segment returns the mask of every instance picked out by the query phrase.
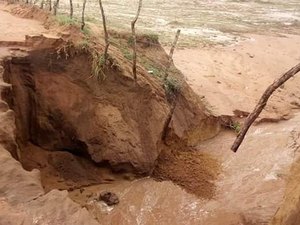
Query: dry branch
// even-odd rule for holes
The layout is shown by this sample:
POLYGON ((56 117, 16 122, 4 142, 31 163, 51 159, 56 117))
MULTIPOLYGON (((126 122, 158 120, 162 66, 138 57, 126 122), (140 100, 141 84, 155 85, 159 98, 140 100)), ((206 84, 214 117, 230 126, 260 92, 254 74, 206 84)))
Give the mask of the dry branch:
POLYGON ((260 114, 266 105, 269 98, 277 88, 278 88, 288 80, 300 71, 300 63, 285 73, 278 79, 273 82, 265 91, 259 101, 252 113, 248 116, 244 124, 235 141, 231 148, 232 151, 236 152, 243 141, 246 134, 252 124, 255 120, 260 114))
POLYGON ((164 80, 165 79, 167 79, 169 70, 172 64, 173 60, 173 55, 178 41, 180 34, 181 30, 179 29, 178 29, 174 40, 172 44, 172 46, 170 50, 168 62, 165 72, 164 80))
POLYGON ((59 4, 59 0, 56 0, 56 1, 53 8, 54 8, 54 15, 58 14, 57 13, 58 6, 59 4))
POLYGON ((42 0, 40 5, 40 9, 43 9, 44 7, 44 0, 42 0))
POLYGON ((82 19, 81 30, 83 30, 85 26, 85 9, 87 0, 84 0, 83 2, 82 15, 82 19))
POLYGON ((99 4, 101 12, 102 18, 103 26, 105 37, 105 42, 104 59, 104 64, 106 67, 106 64, 108 57, 109 39, 109 38, 106 25, 106 19, 102 3, 102 0, 99 0, 99 4))
POLYGON ((132 35, 133 42, 132 46, 133 50, 133 60, 132 71, 134 79, 135 80, 137 80, 136 67, 137 60, 136 47, 136 36, 135 25, 138 19, 142 6, 142 0, 139 0, 138 10, 137 11, 136 15, 134 19, 131 23, 132 35))
POLYGON ((49 0, 49 11, 52 11, 52 0, 49 0))
POLYGON ((73 16, 73 4, 72 0, 70 0, 70 17, 72 20, 73 16))

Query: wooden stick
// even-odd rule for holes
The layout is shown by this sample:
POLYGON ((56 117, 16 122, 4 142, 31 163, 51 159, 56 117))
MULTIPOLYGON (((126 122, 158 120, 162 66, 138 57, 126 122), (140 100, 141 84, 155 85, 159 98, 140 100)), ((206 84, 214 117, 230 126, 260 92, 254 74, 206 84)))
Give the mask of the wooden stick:
MULTIPOLYGON (((53 7, 54 9, 54 15, 57 15, 57 11, 59 4, 59 0, 55 0, 57 1, 55 2, 53 7)), ((50 2, 51 4, 51 1, 50 2)))
POLYGON ((173 55, 178 41, 181 30, 179 29, 178 29, 174 40, 172 44, 172 46, 170 50, 168 63, 166 68, 165 73, 164 79, 166 80, 168 76, 168 73, 173 61, 173 55))
POLYGON ((106 21, 106 19, 102 3, 102 0, 99 0, 99 4, 101 12, 102 18, 103 26, 105 37, 105 42, 104 59, 104 65, 105 67, 107 62, 108 56, 108 49, 110 44, 109 43, 109 38, 107 30, 106 21))
POLYGON ((84 0, 83 2, 82 15, 82 19, 81 30, 83 30, 85 26, 85 9, 87 0, 84 0))
POLYGON ((70 1, 70 17, 72 20, 73 16, 73 1, 72 0, 68 0, 70 1))
POLYGON ((133 60, 132 71, 135 82, 137 80, 136 67, 137 60, 136 47, 136 36, 135 25, 138 19, 142 6, 142 0, 139 0, 138 10, 137 11, 136 15, 134 19, 131 23, 132 34, 133 44, 132 49, 133 47, 133 60))
POLYGON ((252 124, 255 120, 260 114, 266 105, 269 98, 277 88, 278 88, 288 80, 300 71, 300 63, 285 73, 278 79, 273 82, 265 91, 259 101, 252 113, 248 116, 243 126, 236 139, 231 148, 232 152, 236 152, 243 141, 246 134, 252 124))

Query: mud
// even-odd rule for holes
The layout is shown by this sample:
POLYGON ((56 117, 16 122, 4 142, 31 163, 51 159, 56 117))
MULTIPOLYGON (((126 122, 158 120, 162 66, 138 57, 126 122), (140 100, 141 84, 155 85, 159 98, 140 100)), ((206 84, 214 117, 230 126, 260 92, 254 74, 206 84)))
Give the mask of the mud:
POLYGON ((163 181, 164 180, 169 180, 182 187, 190 193, 194 194, 201 198, 208 199, 212 199, 215 195, 216 186, 215 183, 218 176, 221 172, 220 162, 215 158, 213 158, 210 154, 197 151, 190 149, 183 149, 179 147, 173 147, 172 149, 164 148, 158 160, 158 164, 155 169, 152 176, 157 180, 163 181))

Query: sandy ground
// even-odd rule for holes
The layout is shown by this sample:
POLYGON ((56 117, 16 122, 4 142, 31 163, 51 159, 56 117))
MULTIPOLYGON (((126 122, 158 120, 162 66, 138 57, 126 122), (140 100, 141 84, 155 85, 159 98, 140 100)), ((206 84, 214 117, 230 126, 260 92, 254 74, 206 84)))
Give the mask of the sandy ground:
MULTIPOLYGON (((251 35, 249 40, 233 46, 219 46, 207 48, 185 49, 176 50, 174 57, 175 64, 184 74, 188 82, 194 90, 199 96, 204 96, 209 105, 212 112, 217 115, 233 115, 233 111, 237 109, 248 112, 251 112, 263 92, 271 82, 300 61, 300 36, 287 35, 277 36, 251 35)), ((300 101, 300 75, 286 83, 283 88, 279 89, 271 99, 270 104, 263 113, 263 117, 280 118, 287 115, 292 108, 298 108, 300 101)))
MULTIPOLYGON (((40 34, 46 31, 40 22, 33 20, 21 18, 16 17, 7 12, 1 11, 1 16, 0 25, 1 29, 0 36, 0 40, 3 41, 7 42, 7 41, 11 42, 24 41, 25 39, 25 35, 31 34, 32 35, 40 34)), ((0 4, 0 9, 3 9, 3 5, 0 4)))

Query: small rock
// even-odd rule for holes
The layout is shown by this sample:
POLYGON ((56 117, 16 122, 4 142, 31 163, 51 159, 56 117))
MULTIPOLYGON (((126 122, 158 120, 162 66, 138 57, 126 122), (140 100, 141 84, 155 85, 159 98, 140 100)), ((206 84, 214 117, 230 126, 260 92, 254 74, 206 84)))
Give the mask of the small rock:
POLYGON ((115 205, 119 203, 119 199, 118 196, 114 193, 107 191, 105 191, 101 193, 99 197, 99 201, 103 201, 109 206, 115 205))
POLYGON ((80 188, 80 193, 83 193, 85 189, 84 188, 80 188))
POLYGON ((247 53, 250 58, 254 58, 254 55, 249 53, 247 53))

